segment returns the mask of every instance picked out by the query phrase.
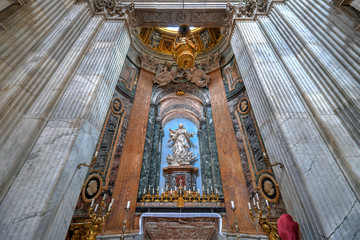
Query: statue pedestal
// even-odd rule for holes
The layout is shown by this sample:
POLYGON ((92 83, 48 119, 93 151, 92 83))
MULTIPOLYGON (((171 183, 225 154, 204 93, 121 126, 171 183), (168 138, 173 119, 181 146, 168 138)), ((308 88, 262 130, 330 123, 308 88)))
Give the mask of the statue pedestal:
POLYGON ((164 168, 163 169, 165 180, 165 186, 166 186, 168 190, 175 190, 175 187, 183 186, 187 190, 196 191, 196 181, 198 170, 198 168, 196 168, 190 165, 183 165, 179 166, 171 166, 164 168))

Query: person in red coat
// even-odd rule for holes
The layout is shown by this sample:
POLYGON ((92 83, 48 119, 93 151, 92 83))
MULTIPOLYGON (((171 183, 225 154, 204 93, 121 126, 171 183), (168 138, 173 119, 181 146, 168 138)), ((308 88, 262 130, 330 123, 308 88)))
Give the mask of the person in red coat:
POLYGON ((300 240, 299 225, 297 222, 295 222, 289 214, 283 214, 277 221, 278 228, 278 232, 281 240, 300 240))

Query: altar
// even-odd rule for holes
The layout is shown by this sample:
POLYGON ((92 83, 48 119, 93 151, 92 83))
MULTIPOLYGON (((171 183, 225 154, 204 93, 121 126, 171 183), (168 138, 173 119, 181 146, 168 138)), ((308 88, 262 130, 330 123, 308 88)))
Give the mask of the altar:
POLYGON ((158 239, 217 239, 216 235, 221 235, 222 227, 222 220, 220 214, 216 213, 144 213, 140 216, 139 223, 140 234, 145 236, 143 238, 158 239))

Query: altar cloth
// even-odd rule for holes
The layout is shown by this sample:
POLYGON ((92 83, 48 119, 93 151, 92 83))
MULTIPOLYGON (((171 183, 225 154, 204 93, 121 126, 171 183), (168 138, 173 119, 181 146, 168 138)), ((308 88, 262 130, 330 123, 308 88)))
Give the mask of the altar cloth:
POLYGON ((175 218, 218 218, 218 225, 219 223, 218 230, 219 228, 218 234, 222 235, 222 219, 220 214, 216 213, 144 213, 140 216, 139 223, 139 234, 142 235, 144 234, 144 218, 150 217, 175 218))

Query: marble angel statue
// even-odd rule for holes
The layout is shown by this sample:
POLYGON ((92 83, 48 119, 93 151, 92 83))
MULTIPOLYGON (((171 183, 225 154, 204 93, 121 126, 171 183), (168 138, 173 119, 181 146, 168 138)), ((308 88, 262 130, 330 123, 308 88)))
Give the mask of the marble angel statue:
POLYGON ((189 133, 183 126, 180 122, 179 127, 179 128, 173 131, 174 130, 169 129, 170 131, 170 137, 169 142, 173 142, 173 150, 172 148, 173 156, 169 154, 168 153, 167 160, 169 165, 172 166, 189 165, 196 161, 198 156, 198 155, 194 156, 193 152, 188 150, 191 146, 191 143, 190 138, 193 137, 194 133, 189 133))

